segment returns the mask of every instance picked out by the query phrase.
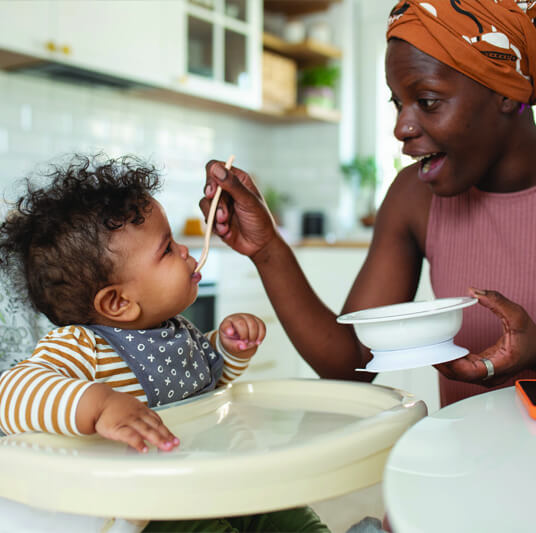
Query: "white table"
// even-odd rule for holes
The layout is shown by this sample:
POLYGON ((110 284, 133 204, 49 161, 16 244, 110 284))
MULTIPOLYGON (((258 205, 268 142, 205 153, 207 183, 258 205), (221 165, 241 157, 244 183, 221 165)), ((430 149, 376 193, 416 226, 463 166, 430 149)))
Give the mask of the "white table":
POLYGON ((394 447, 389 457, 384 475, 384 500, 392 528, 397 533, 464 533, 519 533, 536 531, 536 516, 534 512, 534 489, 536 482, 536 420, 529 418, 513 386, 469 398, 451 405, 422 420, 407 431, 394 447))
POLYGON ((380 481, 388 454, 396 440, 412 425, 427 413, 423 402, 402 391, 369 384, 314 379, 310 380, 286 380, 239 383, 159 411, 163 420, 181 439, 180 448, 164 453, 152 448, 146 455, 137 453, 123 444, 104 440, 97 436, 79 438, 30 433, 0 438, 0 498, 48 511, 99 516, 117 516, 130 519, 188 519, 249 514, 288 508, 349 493, 380 481))

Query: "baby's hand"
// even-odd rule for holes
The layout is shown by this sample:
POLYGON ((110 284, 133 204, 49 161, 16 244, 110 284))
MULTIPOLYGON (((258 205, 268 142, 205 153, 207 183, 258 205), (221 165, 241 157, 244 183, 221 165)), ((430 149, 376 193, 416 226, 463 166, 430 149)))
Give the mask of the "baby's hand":
POLYGON ((105 438, 124 442, 140 452, 148 452, 147 441, 165 452, 179 446, 179 439, 172 434, 164 424, 159 415, 130 394, 113 391, 104 400, 100 414, 95 422, 95 431, 105 438))
POLYGON ((255 352, 265 337, 266 329, 264 322, 260 318, 248 313, 238 313, 227 316, 220 325, 219 330, 220 339, 223 346, 230 353, 238 357, 246 359, 250 358, 255 352))

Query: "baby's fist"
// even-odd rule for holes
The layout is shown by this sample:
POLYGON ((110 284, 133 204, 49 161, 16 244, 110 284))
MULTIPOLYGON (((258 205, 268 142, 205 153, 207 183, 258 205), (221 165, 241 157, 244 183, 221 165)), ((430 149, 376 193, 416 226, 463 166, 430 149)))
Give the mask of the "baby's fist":
POLYGON ((243 358, 248 358, 252 356, 265 337, 266 329, 264 322, 259 318, 254 315, 247 313, 238 313, 227 316, 220 325, 219 330, 220 339, 223 346, 227 351, 236 356, 243 358))

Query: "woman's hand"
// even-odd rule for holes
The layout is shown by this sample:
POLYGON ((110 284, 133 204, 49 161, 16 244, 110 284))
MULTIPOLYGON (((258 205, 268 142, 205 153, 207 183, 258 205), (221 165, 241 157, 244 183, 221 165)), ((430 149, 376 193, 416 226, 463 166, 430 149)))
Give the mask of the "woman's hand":
POLYGON ((462 358, 449 362, 437 365, 435 367, 448 378, 462 381, 475 382, 491 387, 498 385, 522 370, 530 368, 536 368, 536 325, 527 313, 522 307, 506 298, 498 292, 489 290, 470 289, 470 295, 478 299, 480 304, 492 311, 502 321, 503 334, 494 345, 479 354, 469 354, 462 358), (495 374, 491 379, 486 379, 488 371, 482 359, 489 359, 494 366, 495 374))
POLYGON ((256 316, 248 313, 237 313, 227 316, 221 323, 219 329, 220 340, 224 348, 230 353, 242 359, 248 359, 253 356, 258 347, 265 338, 266 330, 264 322, 256 316))
POLYGON ((159 415, 133 396, 126 393, 119 392, 104 384, 96 383, 87 389, 81 398, 77 412, 77 425, 80 431, 87 434, 96 433, 107 439, 124 442, 143 454, 148 451, 146 441, 164 451, 169 451, 179 445, 179 439, 173 435, 165 425, 159 415))
POLYGON ((270 242, 277 234, 273 218, 261 194, 247 173, 233 166, 230 170, 225 169, 224 163, 212 160, 206 166, 206 174, 205 197, 201 199, 199 205, 206 218, 208 214, 210 203, 219 184, 222 188, 222 194, 215 217, 214 232, 218 235, 233 249, 252 258, 270 242))

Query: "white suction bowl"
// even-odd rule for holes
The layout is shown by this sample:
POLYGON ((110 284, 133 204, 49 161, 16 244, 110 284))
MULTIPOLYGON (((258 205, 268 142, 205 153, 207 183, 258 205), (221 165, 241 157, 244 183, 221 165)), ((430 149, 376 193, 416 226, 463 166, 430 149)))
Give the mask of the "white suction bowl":
POLYGON ((424 301, 410 302, 362 310, 338 317, 337 322, 345 324, 352 324, 358 337, 363 344, 370 348, 374 356, 373 360, 367 365, 366 370, 373 371, 396 370, 440 363, 460 357, 468 353, 467 349, 456 346, 452 340, 461 328, 464 308, 475 304, 478 299, 467 297, 453 297, 424 301))

